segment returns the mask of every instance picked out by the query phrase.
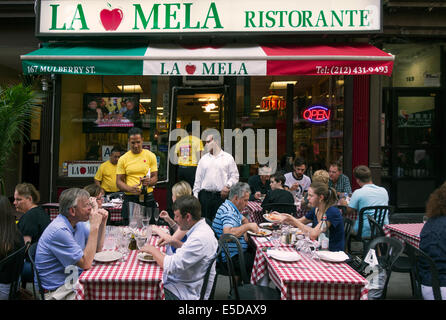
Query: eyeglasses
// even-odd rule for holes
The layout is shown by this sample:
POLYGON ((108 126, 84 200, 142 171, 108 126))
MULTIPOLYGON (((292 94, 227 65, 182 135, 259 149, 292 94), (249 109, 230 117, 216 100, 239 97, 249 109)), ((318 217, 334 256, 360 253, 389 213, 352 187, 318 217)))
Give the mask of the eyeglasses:
POLYGON ((211 140, 206 140, 205 143, 209 143, 212 142, 212 138, 211 140))

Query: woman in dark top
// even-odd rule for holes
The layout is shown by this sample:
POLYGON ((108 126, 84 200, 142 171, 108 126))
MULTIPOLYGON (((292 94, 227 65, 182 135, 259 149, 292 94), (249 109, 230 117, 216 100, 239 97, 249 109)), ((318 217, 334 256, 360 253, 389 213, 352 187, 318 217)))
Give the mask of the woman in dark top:
MULTIPOLYGON (((430 195, 426 207, 426 215, 428 219, 423 228, 420 234, 420 244, 419 248, 433 259, 438 270, 439 274, 440 288, 443 301, 446 299, 446 213, 446 183, 444 183, 430 195)), ((422 293, 425 300, 434 300, 432 289, 431 275, 428 262, 421 260, 419 266, 420 272, 422 293)))
POLYGON ((319 182, 314 182, 309 186, 308 195, 309 204, 313 209, 304 216, 297 219, 288 214, 283 214, 284 218, 281 222, 290 224, 309 234, 310 240, 318 240, 320 233, 328 231, 329 244, 328 251, 344 251, 344 232, 343 219, 340 210, 335 206, 338 200, 336 190, 333 188, 329 188, 327 184, 319 182), (326 228, 322 228, 324 215, 326 218, 326 228), (312 223, 312 227, 307 226, 308 223, 312 223))
MULTIPOLYGON (((50 223, 50 218, 43 208, 42 208, 36 204, 40 201, 40 197, 39 193, 31 183, 23 183, 16 186, 14 194, 14 205, 17 211, 25 214, 20 219, 17 226, 23 237, 25 242, 31 242, 31 244, 38 242, 39 239, 43 232, 50 223)), ((25 261, 22 273, 22 282, 25 283, 33 281, 33 276, 31 264, 28 258, 25 261)))
POLYGON ((39 193, 32 184, 27 183, 23 183, 16 186, 14 196, 14 204, 18 212, 25 213, 19 220, 18 227, 24 238, 25 242, 30 241, 32 244, 38 241, 41 235, 51 221, 45 210, 37 205, 40 199, 39 193))
MULTIPOLYGON (((277 172, 270 177, 270 181, 271 191, 268 192, 265 198, 262 203, 262 207, 270 208, 269 204, 294 204, 294 198, 291 192, 284 190, 285 177, 282 172, 277 172)), ((292 214, 296 212, 296 208, 288 207, 279 208, 280 206, 273 208, 277 211, 292 214)))
MULTIPOLYGON (((8 199, 4 196, 0 196, 0 260, 24 246, 24 241, 22 236, 16 226, 14 211, 8 199)), ((4 300, 8 299, 9 294, 10 284, 4 283, 0 276, 0 300, 4 300)))

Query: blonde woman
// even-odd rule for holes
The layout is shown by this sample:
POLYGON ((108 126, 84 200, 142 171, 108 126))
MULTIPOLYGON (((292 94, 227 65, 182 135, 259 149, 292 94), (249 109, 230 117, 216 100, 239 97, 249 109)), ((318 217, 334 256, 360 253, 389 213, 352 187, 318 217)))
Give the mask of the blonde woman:
MULTIPOLYGON (((160 214, 160 218, 164 219, 175 233, 171 236, 154 225, 151 230, 158 234, 161 238, 158 245, 164 245, 169 244, 172 248, 172 252, 175 252, 177 248, 181 247, 183 242, 186 240, 186 231, 180 230, 177 225, 177 224, 169 215, 167 211, 163 210, 160 214)), ((172 201, 175 202, 177 198, 187 195, 192 195, 192 191, 191 187, 188 182, 184 181, 180 181, 172 187, 172 201)))

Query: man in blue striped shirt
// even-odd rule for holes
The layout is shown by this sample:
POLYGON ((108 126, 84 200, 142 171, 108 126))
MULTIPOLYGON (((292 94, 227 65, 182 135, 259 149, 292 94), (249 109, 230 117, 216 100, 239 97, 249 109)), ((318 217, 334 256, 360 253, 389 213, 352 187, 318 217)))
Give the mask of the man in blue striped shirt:
MULTIPOLYGON (((256 223, 250 223, 248 219, 241 214, 248 202, 250 194, 250 187, 247 183, 239 182, 231 187, 228 198, 219 208, 213 221, 212 227, 214 230, 218 238, 224 233, 234 234, 238 238, 244 253, 244 258, 246 265, 246 270, 249 276, 251 274, 255 253, 248 245, 246 232, 249 231, 256 233, 260 230, 259 229, 256 223)), ((239 267, 238 252, 235 243, 229 243, 229 252, 237 273, 240 273, 239 267)))

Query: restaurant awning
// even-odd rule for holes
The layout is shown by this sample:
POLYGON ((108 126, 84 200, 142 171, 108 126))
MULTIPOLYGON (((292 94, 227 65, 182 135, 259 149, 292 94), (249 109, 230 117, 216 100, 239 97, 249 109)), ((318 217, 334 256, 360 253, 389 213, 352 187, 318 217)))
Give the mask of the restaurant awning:
POLYGON ((368 44, 293 45, 278 45, 234 44, 218 46, 187 46, 175 44, 140 46, 126 46, 117 44, 100 46, 76 44, 51 44, 47 43, 41 48, 28 54, 21 56, 24 74, 50 74, 109 75, 148 75, 171 76, 252 76, 279 75, 367 75, 376 74, 390 76, 392 72, 394 56, 368 44))

